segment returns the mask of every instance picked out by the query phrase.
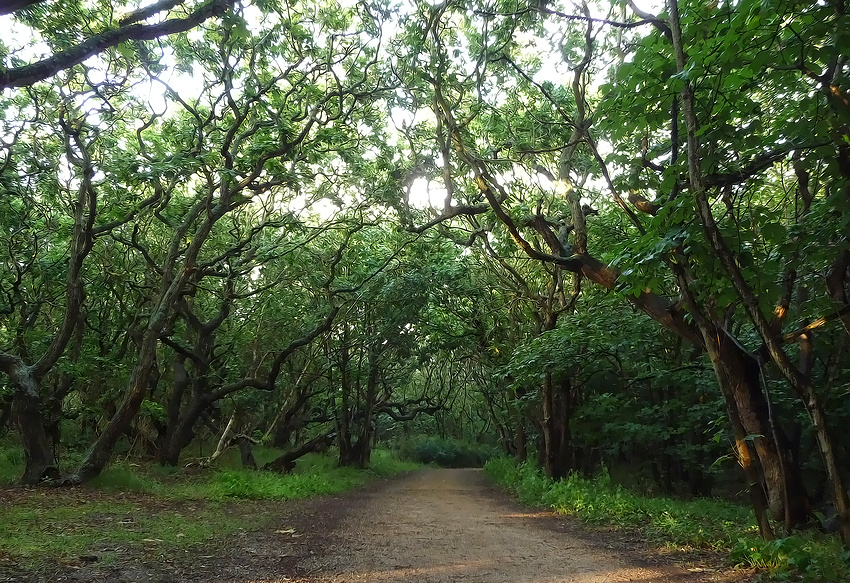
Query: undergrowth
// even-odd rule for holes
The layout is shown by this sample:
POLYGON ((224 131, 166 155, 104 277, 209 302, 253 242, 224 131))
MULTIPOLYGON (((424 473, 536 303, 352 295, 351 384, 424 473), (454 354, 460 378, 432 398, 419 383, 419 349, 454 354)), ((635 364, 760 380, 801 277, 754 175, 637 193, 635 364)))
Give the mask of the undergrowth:
POLYGON ((460 440, 419 435, 407 438, 396 444, 395 448, 402 459, 413 461, 421 464, 455 468, 464 467, 482 467, 493 455, 493 448, 460 440))
MULTIPOLYGON (((386 450, 376 450, 372 452, 370 468, 364 470, 348 467, 337 467, 335 455, 308 454, 299 459, 294 470, 284 475, 269 471, 241 469, 224 457, 221 467, 188 474, 182 473, 178 469, 155 466, 144 467, 126 462, 117 462, 88 484, 103 491, 130 492, 156 495, 172 501, 196 500, 211 501, 240 500, 294 500, 316 495, 337 493, 362 485, 375 478, 386 477, 418 468, 419 464, 398 459, 386 450)), ((270 460, 274 455, 266 455, 270 460)))
POLYGON ((528 464, 516 465, 511 459, 499 458, 489 461, 485 466, 486 473, 525 504, 552 508, 558 513, 571 515, 587 522, 640 530, 649 541, 682 548, 687 547, 709 549, 727 554, 732 565, 759 568, 775 581, 795 579, 811 583, 850 581, 850 552, 843 552, 838 537, 827 537, 818 533, 803 533, 770 542, 760 539, 751 511, 745 507, 713 499, 687 501, 640 495, 613 484, 605 473, 592 480, 573 475, 563 480, 553 481, 536 468, 528 464))
POLYGON ((13 484, 18 480, 23 473, 25 465, 24 453, 22 448, 18 446, 0 447, 0 486, 5 486, 13 484))
POLYGON ((192 499, 222 500, 226 499, 287 500, 303 498, 315 495, 336 493, 360 486, 377 477, 385 477, 418 468, 418 464, 401 461, 392 457, 388 451, 377 450, 372 453, 371 464, 367 471, 348 467, 337 467, 334 457, 310 454, 300 459, 294 471, 285 475, 262 471, 247 471, 239 469, 228 469, 220 471, 207 482, 179 490, 174 495, 192 499))

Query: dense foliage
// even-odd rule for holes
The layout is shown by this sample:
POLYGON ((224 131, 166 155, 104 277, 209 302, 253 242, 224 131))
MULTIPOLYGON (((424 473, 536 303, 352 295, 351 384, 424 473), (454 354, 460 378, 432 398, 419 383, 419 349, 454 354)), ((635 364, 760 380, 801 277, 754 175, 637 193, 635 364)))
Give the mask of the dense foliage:
POLYGON ((520 3, 506 0, 374 1, 187 0, 155 3, 45 0, 6 11, 0 58, 0 429, 24 453, 23 483, 75 484, 98 478, 116 454, 155 458, 162 466, 213 465, 230 446, 238 446, 243 464, 289 473, 302 455, 334 446, 340 465, 367 467, 377 442, 407 443, 414 458, 441 463, 471 463, 492 447, 540 467, 555 481, 575 473, 627 475, 649 491, 691 496, 748 494, 762 538, 820 525, 850 545, 850 436, 839 430, 850 421, 850 239, 850 25, 844 0, 705 3, 671 0, 654 15, 630 2, 520 3), (281 447, 281 455, 259 464, 253 450, 260 444, 281 447))

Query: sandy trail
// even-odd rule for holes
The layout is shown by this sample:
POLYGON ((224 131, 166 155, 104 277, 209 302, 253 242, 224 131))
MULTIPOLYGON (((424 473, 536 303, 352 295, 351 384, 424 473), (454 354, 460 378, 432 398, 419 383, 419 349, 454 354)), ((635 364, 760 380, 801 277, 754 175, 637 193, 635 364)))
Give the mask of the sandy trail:
POLYGON ((569 532, 569 528, 551 514, 525 511, 496 492, 479 470, 434 469, 417 473, 363 496, 329 535, 323 550, 299 563, 297 570, 308 576, 296 580, 313 583, 375 582, 386 583, 437 583, 460 582, 493 583, 606 583, 632 582, 653 583, 694 583, 720 579, 669 565, 652 565, 644 559, 631 557, 616 545, 609 547, 600 536, 569 532))

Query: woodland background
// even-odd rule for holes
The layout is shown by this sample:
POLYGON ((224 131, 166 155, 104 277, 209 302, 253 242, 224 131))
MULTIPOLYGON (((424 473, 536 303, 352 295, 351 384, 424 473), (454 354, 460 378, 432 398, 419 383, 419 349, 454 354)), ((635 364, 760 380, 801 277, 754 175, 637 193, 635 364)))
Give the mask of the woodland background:
POLYGON ((248 466, 258 444, 281 448, 265 467, 286 473, 304 453, 332 447, 341 465, 368 466, 375 444, 401 445, 425 434, 457 439, 537 465, 553 480, 604 470, 653 492, 681 496, 733 495, 744 488, 764 539, 818 525, 850 544, 850 504, 847 497, 850 358, 850 93, 850 29, 845 1, 687 1, 642 8, 630 2, 408 1, 163 0, 153 3, 51 0, 5 4, 0 52, 0 429, 9 452, 21 452, 23 484, 78 484, 96 478, 115 457, 147 458, 172 467, 235 442, 248 466))

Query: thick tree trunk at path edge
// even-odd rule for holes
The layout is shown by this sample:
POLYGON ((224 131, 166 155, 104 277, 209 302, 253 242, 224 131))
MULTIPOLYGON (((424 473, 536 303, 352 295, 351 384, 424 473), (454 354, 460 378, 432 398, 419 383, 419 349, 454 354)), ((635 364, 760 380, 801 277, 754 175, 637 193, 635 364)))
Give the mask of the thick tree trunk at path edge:
MULTIPOLYGON (((752 457, 750 446, 747 439, 747 433, 742 425, 736 403, 730 392, 724 390, 723 393, 728 415, 734 436, 737 459, 745 474, 749 496, 759 526, 760 534, 765 540, 774 540, 775 536, 769 519, 767 499, 759 471, 752 457)), ((718 374, 722 374, 722 367, 718 374)))
POLYGON ((194 426, 205 410, 207 404, 200 404, 194 399, 188 409, 180 415, 175 423, 168 426, 166 432, 166 437, 160 451, 158 457, 161 465, 176 466, 179 461, 179 457, 182 452, 191 442, 195 435, 194 426))
MULTIPOLYGON (((765 400, 761 390, 761 370, 758 364, 747 363, 753 358, 739 358, 746 352, 739 347, 736 355, 728 335, 720 341, 720 354, 738 356, 737 360, 728 357, 712 358, 719 381, 723 380, 718 366, 731 365, 725 374, 731 385, 745 430, 757 436, 754 440, 763 468, 768 487, 768 497, 772 509, 779 504, 776 500, 777 494, 784 497, 784 517, 788 529, 806 522, 808 513, 808 502, 802 482, 798 477, 799 471, 784 444, 778 443, 770 437, 773 433, 769 423, 761 423, 759 428, 748 427, 748 411, 759 413, 763 408, 760 402, 765 400), (744 403, 750 398, 754 407, 748 409, 744 403), (776 477, 777 471, 781 481, 777 490, 776 477), (773 447, 773 452, 761 451, 773 447)), ((772 332, 759 308, 753 292, 744 279, 730 250, 723 239, 714 218, 701 168, 702 160, 698 135, 700 128, 695 109, 695 96, 690 80, 685 80, 680 91, 681 110, 687 127, 687 151, 689 184, 700 222, 713 250, 713 254, 719 259, 753 323, 776 363, 782 368, 782 359, 777 357, 777 353, 784 355, 780 349, 774 349, 772 332)), ((682 73, 688 66, 679 14, 678 0, 668 0, 670 36, 674 51, 677 72, 682 73)), ((712 341, 703 329, 703 334, 707 344, 712 341)), ((759 420, 769 419, 764 413, 759 420)))
MULTIPOLYGON (((761 389, 759 363, 727 336, 718 341, 713 331, 704 334, 707 350, 716 374, 721 391, 726 401, 733 429, 738 422, 745 433, 743 437, 747 440, 751 439, 760 463, 766 490, 768 506, 775 519, 785 518, 792 527, 807 523, 809 511, 809 502, 802 479, 801 471, 785 444, 774 442, 769 424, 767 403, 761 389)), ((747 480, 751 481, 752 477, 748 475, 747 480)))
POLYGON ((15 395, 12 407, 12 413, 16 420, 20 433, 25 453, 26 465, 21 481, 24 484, 37 484, 47 480, 57 480, 59 476, 54 449, 43 426, 43 416, 41 410, 41 402, 36 393, 26 392, 18 390, 15 395))
MULTIPOLYGON (((785 483, 788 487, 791 524, 802 524, 807 520, 808 502, 799 469, 794 462, 790 451, 786 444, 775 444, 770 429, 766 402, 762 392, 757 361, 721 329, 713 328, 702 332, 684 320, 680 311, 672 309, 668 301, 651 293, 643 293, 636 297, 630 297, 630 301, 638 308, 664 327, 696 345, 705 347, 710 356, 721 391, 728 404, 731 398, 746 433, 744 437, 753 436, 753 443, 763 475, 771 512, 777 519, 784 517, 785 483), (783 455, 783 462, 778 458, 783 455)), ((591 256, 581 256, 583 275, 595 283, 613 291, 616 287, 619 273, 591 256)))
POLYGON ((546 474, 555 481, 567 476, 571 469, 570 458, 570 448, 568 404, 567 403, 569 386, 564 382, 554 383, 550 373, 546 373, 544 384, 543 413, 543 432, 545 453, 544 457, 546 474))
POLYGON ((522 419, 521 418, 517 420, 515 436, 516 458, 517 463, 524 463, 527 459, 527 439, 526 430, 522 419))
MULTIPOLYGON (((790 522, 793 525, 806 523, 808 511, 808 501, 799 468, 794 462, 790 451, 786 444, 774 442, 769 424, 767 403, 762 392, 758 362, 724 331, 715 327, 702 332, 684 321, 680 312, 672 309, 665 299, 650 293, 643 293, 636 297, 630 297, 631 302, 654 320, 673 332, 696 345, 705 347, 712 362, 721 391, 726 401, 733 400, 741 423, 746 433, 744 437, 751 436, 763 475, 771 513, 778 519, 783 518, 786 484, 788 491, 790 522)), ((616 289, 618 272, 590 256, 582 256, 582 273, 591 281, 611 290, 616 289)))

